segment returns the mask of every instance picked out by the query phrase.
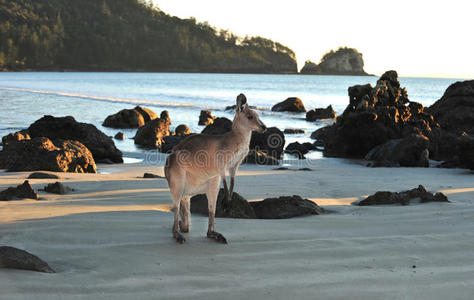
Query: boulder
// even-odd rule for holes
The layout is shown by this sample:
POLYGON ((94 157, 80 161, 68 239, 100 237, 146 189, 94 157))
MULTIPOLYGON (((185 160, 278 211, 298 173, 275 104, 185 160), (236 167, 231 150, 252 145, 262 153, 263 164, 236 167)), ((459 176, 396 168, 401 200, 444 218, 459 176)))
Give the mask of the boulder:
POLYGON ((115 114, 109 116, 103 121, 103 126, 107 127, 118 128, 136 128, 140 127, 144 125, 148 122, 152 120, 157 118, 156 113, 149 109, 144 108, 137 105, 134 109, 124 109, 115 114))
POLYGON ((178 136, 183 136, 191 134, 191 131, 187 125, 183 124, 179 125, 178 125, 175 130, 175 135, 178 136))
POLYGON ((459 165, 460 167, 469 169, 474 170, 474 136, 463 136, 459 138, 458 147, 458 152, 459 160, 460 164, 459 165))
POLYGON ((0 268, 4 268, 26 270, 41 272, 46 273, 55 273, 55 271, 45 262, 36 256, 24 250, 12 247, 6 246, 0 246, 0 268))
POLYGON ((280 112, 306 112, 306 109, 301 99, 296 97, 290 97, 283 101, 274 105, 271 109, 271 111, 280 112))
POLYGON ((395 204, 408 205, 412 202, 416 201, 421 203, 432 202, 449 202, 447 198, 444 194, 440 193, 432 194, 434 193, 428 192, 422 185, 418 185, 420 186, 411 190, 400 192, 379 191, 374 194, 369 196, 365 199, 356 204, 360 206, 375 205, 380 205, 395 204))
POLYGON ((18 200, 27 198, 30 199, 38 200, 38 196, 27 180, 25 180, 23 184, 19 185, 16 187, 10 187, 0 192, 0 200, 3 201, 18 200))
POLYGON ((221 135, 232 130, 232 121, 224 117, 219 117, 221 118, 215 118, 212 123, 208 125, 203 129, 201 133, 203 134, 212 135, 221 135))
POLYGON ((300 70, 301 74, 346 75, 369 75, 363 70, 364 64, 362 54, 358 52, 355 48, 341 47, 335 51, 331 50, 322 57, 319 64, 316 64, 308 60, 306 61, 304 67, 300 70))
POLYGON ((252 132, 252 135, 249 148, 258 152, 264 152, 268 156, 273 157, 277 159, 281 159, 282 154, 285 143, 285 138, 283 132, 276 127, 269 127, 264 133, 252 132))
POLYGON ((32 124, 27 130, 32 138, 39 137, 46 137, 52 140, 60 139, 77 141, 79 142, 89 149, 95 160, 105 159, 109 159, 116 163, 123 163, 122 152, 116 148, 112 139, 99 130, 91 124, 77 122, 72 116, 62 117, 45 116, 32 124))
POLYGON ((283 196, 276 198, 269 198, 259 201, 251 202, 250 204, 254 211, 257 218, 262 219, 284 219, 308 215, 317 215, 322 213, 325 211, 315 203, 309 200, 301 198, 300 196, 295 195, 293 196, 283 196))
POLYGON ((46 172, 33 172, 26 178, 31 179, 59 179, 60 177, 58 175, 46 172))
POLYGON ((288 129, 284 129, 283 133, 286 134, 302 134, 306 133, 306 131, 302 129, 286 128, 288 129))
POLYGON ((213 117, 211 111, 207 110, 201 110, 199 118, 198 125, 204 125, 206 126, 212 124, 216 118, 214 115, 213 117))
POLYGON ((279 161, 275 158, 266 154, 266 153, 260 151, 250 150, 247 156, 244 160, 243 163, 251 164, 266 165, 279 165, 279 161))
POLYGON ((124 140, 124 133, 122 132, 118 132, 114 137, 115 139, 120 140, 124 140))
POLYGON ((171 122, 167 111, 163 111, 160 115, 160 117, 152 120, 143 126, 138 129, 134 138, 134 143, 144 148, 148 148, 153 149, 160 148, 163 142, 163 138, 170 134, 169 130, 171 122))
POLYGON ((72 191, 74 191, 75 190, 71 188, 67 186, 66 186, 59 182, 54 182, 56 183, 51 183, 44 187, 44 191, 49 192, 47 193, 62 194, 66 194, 72 191))
POLYGON ((457 82, 448 87, 441 98, 428 108, 426 109, 428 113, 432 114, 437 122, 440 124, 441 128, 450 132, 458 134, 464 131, 465 132, 470 135, 474 135, 474 80, 467 81, 457 82))
POLYGON ((314 122, 314 121, 322 119, 333 119, 337 118, 337 114, 332 107, 332 105, 327 106, 329 107, 323 108, 318 108, 311 110, 306 113, 306 121, 314 122))
POLYGON ((84 145, 77 141, 65 140, 55 140, 54 142, 45 137, 39 137, 29 140, 22 140, 15 143, 11 143, 0 152, 0 168, 10 171, 34 171, 38 170, 59 172, 96 173, 96 167, 94 159, 91 152, 84 145))
POLYGON ((288 145, 285 150, 286 153, 293 155, 299 158, 300 159, 304 159, 305 157, 304 155, 308 153, 309 151, 304 145, 298 142, 293 142, 288 145))
POLYGON ((390 140, 383 144, 375 147, 367 153, 365 159, 373 161, 374 162, 370 165, 376 167, 391 167, 395 166, 408 167, 429 167, 429 153, 428 148, 429 140, 425 136, 419 135, 412 135, 401 139, 390 140))
POLYGON ((9 146, 8 145, 8 144, 13 142, 14 143, 23 140, 27 140, 32 139, 26 130, 22 130, 14 133, 11 133, 3 137, 2 138, 2 144, 4 148, 9 146))
MULTIPOLYGON (((236 192, 233 193, 232 200, 228 204, 224 190, 225 189, 220 189, 217 199, 215 217, 237 218, 252 219, 256 218, 255 214, 252 208, 246 200, 236 192)), ((208 202, 207 198, 205 194, 199 194, 191 198, 191 212, 206 215, 208 215, 208 202)))

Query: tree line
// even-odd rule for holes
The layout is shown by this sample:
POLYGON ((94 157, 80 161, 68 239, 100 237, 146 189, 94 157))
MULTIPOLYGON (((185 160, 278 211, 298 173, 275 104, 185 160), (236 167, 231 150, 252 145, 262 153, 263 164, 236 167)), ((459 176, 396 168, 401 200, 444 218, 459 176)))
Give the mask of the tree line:
POLYGON ((220 72, 297 73, 295 53, 286 46, 262 37, 239 37, 225 30, 218 30, 206 23, 198 23, 194 18, 182 19, 168 15, 151 3, 138 0, 82 0, 78 1, 62 0, 0 0, 0 68, 14 70, 30 69, 38 70, 129 71, 173 71, 220 72))

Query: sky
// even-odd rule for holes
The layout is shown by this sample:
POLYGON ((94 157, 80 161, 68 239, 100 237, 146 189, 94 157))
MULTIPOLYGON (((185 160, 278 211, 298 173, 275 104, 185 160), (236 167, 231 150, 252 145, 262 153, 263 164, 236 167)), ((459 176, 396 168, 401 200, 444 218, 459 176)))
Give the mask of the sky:
POLYGON ((214 0, 153 0, 161 10, 171 15, 183 18, 195 17, 199 22, 207 22, 216 28, 227 29, 240 36, 260 36, 277 41, 289 47, 296 53, 299 70, 307 59, 318 62, 325 52, 343 46, 353 47, 363 54, 366 72, 377 75, 391 69, 397 70, 400 76, 430 77, 474 78, 474 40, 473 36, 474 22, 474 2, 455 0, 446 1, 402 0, 383 1, 361 0, 357 1, 335 0, 283 0, 240 0, 236 1, 214 0))

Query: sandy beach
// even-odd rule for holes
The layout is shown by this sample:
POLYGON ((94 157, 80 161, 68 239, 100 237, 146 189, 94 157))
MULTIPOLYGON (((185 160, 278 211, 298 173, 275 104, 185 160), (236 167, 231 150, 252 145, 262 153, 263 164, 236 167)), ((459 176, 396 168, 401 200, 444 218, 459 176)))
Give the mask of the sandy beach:
MULTIPOLYGON (((270 166, 241 165, 235 190, 249 200, 257 200, 273 196, 297 194, 315 201, 333 213, 321 215, 282 220, 217 219, 216 229, 225 235, 230 244, 222 245, 206 238, 207 218, 193 214, 191 230, 184 245, 177 244, 171 236, 171 199, 165 179, 142 179, 144 171, 163 175, 163 167, 141 164, 99 165, 99 171, 107 174, 86 174, 60 173, 61 181, 76 190, 68 195, 55 195, 39 191, 40 200, 0 202, 0 244, 24 249, 44 259, 58 273, 48 274, 17 270, 0 269, 0 299, 279 299, 472 299, 474 288, 474 191, 472 172, 459 169, 413 168, 366 168, 362 162, 337 159, 306 161, 313 171, 275 170, 270 166), (421 184, 431 191, 443 191, 453 203, 434 203, 399 206, 358 207, 349 204, 379 190, 400 191, 413 188, 421 184)), ((0 189, 22 183, 30 172, 1 173, 0 189)), ((36 191, 54 179, 33 179, 29 181, 36 191)))

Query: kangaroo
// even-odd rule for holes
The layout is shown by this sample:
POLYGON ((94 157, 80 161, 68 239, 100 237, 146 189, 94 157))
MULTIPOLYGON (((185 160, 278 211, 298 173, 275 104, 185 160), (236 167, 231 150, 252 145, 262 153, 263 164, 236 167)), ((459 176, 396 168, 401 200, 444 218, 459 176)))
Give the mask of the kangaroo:
POLYGON ((221 234, 215 231, 215 217, 216 203, 221 179, 227 196, 227 202, 231 199, 233 191, 236 171, 243 160, 248 154, 252 131, 264 132, 266 127, 256 112, 249 108, 245 95, 241 94, 236 97, 236 110, 231 131, 221 135, 211 135, 197 134, 186 138, 173 148, 172 152, 167 158, 164 170, 174 204, 174 221, 172 231, 173 236, 178 243, 185 243, 185 238, 181 233, 189 232, 190 226, 190 198, 196 194, 205 193, 207 197, 209 218, 207 237, 221 243, 227 244, 226 238, 221 234), (230 189, 228 189, 226 178, 226 171, 230 176, 230 189), (181 215, 181 221, 178 220, 181 215))

